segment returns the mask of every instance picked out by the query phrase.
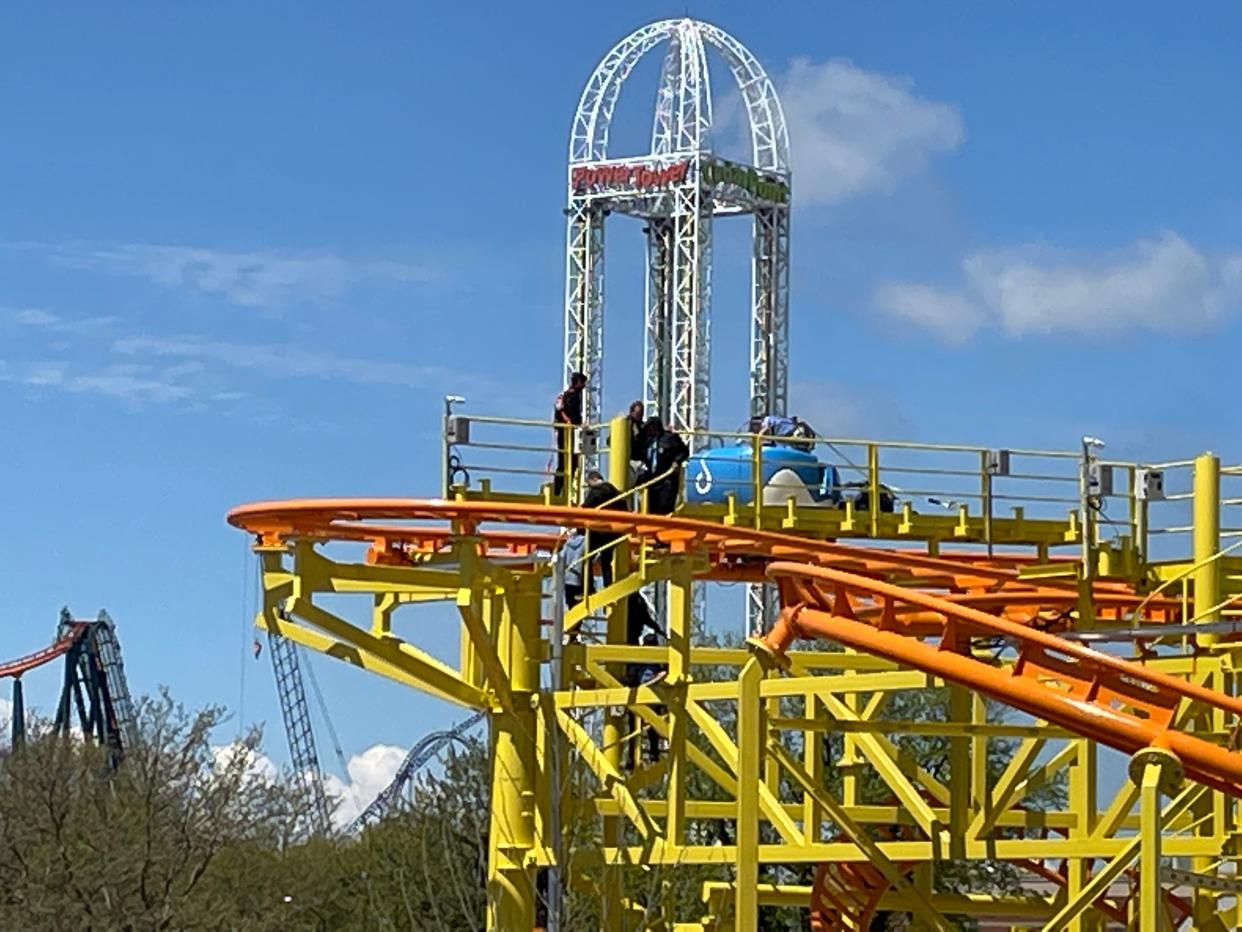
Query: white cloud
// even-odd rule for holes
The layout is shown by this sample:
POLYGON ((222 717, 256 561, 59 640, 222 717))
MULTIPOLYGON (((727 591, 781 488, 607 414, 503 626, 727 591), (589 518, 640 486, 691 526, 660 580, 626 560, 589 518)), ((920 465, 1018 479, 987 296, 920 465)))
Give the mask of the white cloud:
MULTIPOLYGON (((323 774, 324 789, 330 800, 336 802, 332 817, 334 827, 344 829, 391 783, 407 753, 404 749, 393 745, 377 744, 351 757, 347 764, 347 780, 331 773, 323 774)), ((232 744, 212 747, 212 757, 215 768, 221 770, 233 763, 236 755, 241 755, 248 775, 270 783, 276 782, 280 770, 269 757, 238 742, 232 744)), ((4 709, 0 704, 0 717, 4 709)))
POLYGON ((166 357, 213 362, 270 376, 343 380, 363 384, 426 387, 429 379, 445 377, 449 373, 437 367, 309 352, 292 345, 282 344, 245 344, 185 337, 171 338, 136 336, 113 341, 112 350, 122 355, 166 357))
POLYGON ((39 390, 53 390, 77 394, 100 395, 122 400, 135 405, 164 404, 188 399, 195 394, 194 387, 185 383, 186 377, 196 374, 202 367, 196 363, 167 367, 157 367, 138 365, 108 365, 99 370, 79 372, 68 362, 59 360, 16 363, 0 362, 0 382, 15 383, 39 390))
POLYGON ((235 741, 227 745, 213 746, 211 750, 213 765, 217 771, 222 771, 239 761, 244 763, 247 775, 271 783, 275 782, 280 771, 269 757, 239 741, 235 741))
POLYGON ((956 288, 892 282, 882 284, 875 292, 874 303, 879 312, 927 331, 950 343, 963 343, 983 328, 994 328, 1010 336, 1061 333, 1109 335, 1142 330, 1161 333, 1203 332, 1235 308, 1242 297, 1242 256, 1215 258, 1204 254, 1178 234, 1168 231, 1154 239, 1140 240, 1118 254, 1086 260, 1066 258, 1037 247, 973 252, 962 260, 962 283, 956 288))
POLYGON ((333 774, 325 774, 325 789, 337 802, 333 815, 333 823, 339 828, 345 827, 357 817, 394 778, 406 754, 404 749, 390 745, 377 744, 358 754, 351 757, 347 764, 348 782, 333 774))
POLYGON ((910 426, 894 398, 884 387, 853 384, 849 385, 823 380, 794 381, 790 387, 789 412, 804 420, 822 437, 845 438, 893 436, 910 433, 910 426))
POLYGON ((794 199, 800 205, 837 203, 858 194, 891 192, 902 179, 920 170, 932 155, 953 150, 963 141, 962 119, 955 106, 919 97, 910 78, 867 71, 842 58, 817 63, 798 57, 778 83, 790 135, 794 199))
POLYGON ((225 251, 206 248, 145 244, 130 244, 106 247, 61 246, 49 249, 50 261, 63 267, 102 271, 114 275, 140 277, 165 287, 195 291, 247 307, 278 307, 301 301, 318 301, 339 297, 359 283, 370 281, 405 284, 424 283, 438 277, 435 271, 427 266, 387 260, 354 260, 330 253, 296 254, 257 251, 225 251))
POLYGON ((40 308, 24 308, 0 307, 0 324, 4 324, 62 334, 84 333, 101 329, 113 324, 117 319, 112 316, 99 316, 67 319, 53 312, 40 308))
POLYGON ((885 283, 877 289, 874 300, 877 307, 888 316, 939 334, 947 343, 964 343, 975 334, 982 322, 979 309, 963 295, 920 284, 885 283))
POLYGON ((186 399, 193 395, 193 389, 178 383, 173 369, 151 376, 138 375, 143 369, 121 366, 110 366, 97 373, 74 376, 63 385, 67 391, 78 393, 104 395, 133 402, 162 404, 186 399))

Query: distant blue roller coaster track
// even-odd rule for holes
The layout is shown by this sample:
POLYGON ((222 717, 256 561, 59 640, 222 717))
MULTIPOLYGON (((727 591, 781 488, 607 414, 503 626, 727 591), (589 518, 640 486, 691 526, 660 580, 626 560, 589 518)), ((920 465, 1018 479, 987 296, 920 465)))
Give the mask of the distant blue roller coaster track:
POLYGON ((424 766, 434 759, 453 741, 466 746, 465 734, 485 718, 485 713, 478 712, 449 729, 429 733, 417 742, 407 754, 393 779, 349 826, 346 833, 352 835, 361 831, 367 826, 395 812, 404 791, 416 773, 424 766))

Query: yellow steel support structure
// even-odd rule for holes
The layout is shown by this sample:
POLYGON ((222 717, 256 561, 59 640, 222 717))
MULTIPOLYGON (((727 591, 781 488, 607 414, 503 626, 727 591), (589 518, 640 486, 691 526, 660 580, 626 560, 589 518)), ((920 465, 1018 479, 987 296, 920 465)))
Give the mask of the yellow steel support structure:
MULTIPOLYGON (((349 560, 318 548, 332 533, 255 525, 264 593, 256 624, 327 655, 462 706, 490 712, 490 819, 487 929, 526 932, 535 926, 539 870, 558 866, 560 886, 585 890, 608 932, 708 929, 754 932, 766 907, 816 904, 818 930, 857 928, 879 909, 908 913, 921 927, 948 929, 955 916, 989 917, 1012 927, 1087 932, 1109 928, 1231 928, 1238 924, 1236 803, 1227 780, 1197 777, 1159 740, 1131 755, 1128 780, 1091 739, 1027 714, 1002 715, 983 692, 857 650, 775 650, 766 640, 720 647, 696 642, 695 591, 702 578, 759 582, 763 568, 711 554, 702 537, 670 527, 659 537, 637 522, 615 549, 615 583, 570 612, 550 583, 557 531, 531 541, 456 514, 430 543, 395 525, 363 534, 344 508, 340 538, 371 542, 365 558, 349 560), (631 643, 627 597, 653 583, 667 586, 666 641, 656 647, 631 643), (460 657, 447 662, 419 647, 419 620, 432 602, 460 625, 460 657), (1022 893, 946 884, 964 862, 1008 862, 1025 881, 1022 893), (664 873, 693 865, 704 871, 703 907, 676 915, 658 894, 664 873), (944 689, 940 714, 915 721, 901 712, 901 696, 944 689), (1173 859, 1189 859, 1195 890, 1165 880, 1173 859), (817 870, 813 886, 781 883, 776 866, 817 870), (941 741, 942 759, 914 755, 908 735, 941 741), (639 750, 650 737, 663 747, 659 760, 644 763, 639 750), (359 596, 358 613, 343 612, 339 596, 359 596), (566 635, 555 642, 555 619, 564 619, 566 635), (665 674, 641 683, 641 667, 665 674)), ((1093 514, 1057 521, 991 514, 999 500, 986 457, 972 450, 987 514, 925 515, 900 513, 763 504, 761 441, 751 437, 753 507, 735 502, 687 511, 721 529, 719 548, 729 548, 728 534, 789 534, 771 544, 765 559, 799 559, 868 576, 900 540, 926 542, 893 581, 1029 624, 1068 628, 1089 615, 1093 633, 1157 623, 1152 605, 1181 626, 1134 641, 1141 668, 1235 696, 1236 643, 1222 627, 1242 589, 1242 562, 1221 553, 1222 480, 1236 475, 1209 454, 1184 464, 1194 502, 1190 552, 1162 563, 1148 562, 1148 502, 1135 493, 1137 467, 1128 465, 1131 524, 1124 540, 1087 547, 1093 567, 1051 558, 1054 547, 1080 551, 1093 514), (943 557, 955 539, 983 543, 1026 547, 1022 554, 970 555, 970 569, 952 576, 943 557), (839 534, 886 541, 882 547, 793 557, 799 538, 821 541, 839 534), (1065 595, 1055 612, 1024 613, 1028 591, 1065 595), (1016 597, 998 602, 1001 576, 1016 597)), ((933 612, 899 617, 891 604, 841 594, 834 611, 841 624, 865 619, 895 638, 918 638, 1016 675, 1023 664, 1045 664, 1044 686, 1067 689, 1062 657, 1016 655, 965 627, 928 628, 933 612)), ((1224 707, 1191 696, 1169 711, 1169 731, 1190 734, 1223 751, 1239 751, 1239 724, 1224 707)), ((608 479, 621 490, 629 486, 629 425, 619 418, 609 425, 608 479)), ((866 446, 864 489, 874 507, 883 494, 881 444, 866 446)), ((1110 706, 1123 711, 1154 700, 1137 685, 1110 706)), ((547 502, 550 494, 498 496, 488 485, 484 501, 547 502)))

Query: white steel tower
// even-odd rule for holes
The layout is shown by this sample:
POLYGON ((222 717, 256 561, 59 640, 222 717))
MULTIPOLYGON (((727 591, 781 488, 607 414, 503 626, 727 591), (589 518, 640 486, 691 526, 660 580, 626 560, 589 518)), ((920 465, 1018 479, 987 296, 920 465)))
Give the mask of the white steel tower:
MULTIPOLYGON (((604 219, 614 211, 642 219, 647 239, 644 402, 695 449, 708 426, 710 395, 710 309, 713 218, 726 215, 751 215, 753 226, 752 294, 749 389, 751 414, 785 414, 787 401, 790 164, 786 121, 772 82, 753 55, 733 37, 711 24, 688 19, 659 21, 640 28, 612 48, 595 69, 582 94, 573 123, 569 148, 567 264, 564 342, 565 375, 580 370, 590 377, 583 411, 586 423, 599 423, 603 381, 604 219), (641 58, 662 43, 666 45, 656 98, 651 152, 637 157, 611 158, 608 149, 610 124, 621 87, 641 58), (750 132, 750 163, 726 160, 714 154, 712 142, 712 96, 707 57, 709 46, 720 55, 736 83, 750 132)), ((758 627, 765 615, 761 590, 751 589, 750 628, 758 627)))

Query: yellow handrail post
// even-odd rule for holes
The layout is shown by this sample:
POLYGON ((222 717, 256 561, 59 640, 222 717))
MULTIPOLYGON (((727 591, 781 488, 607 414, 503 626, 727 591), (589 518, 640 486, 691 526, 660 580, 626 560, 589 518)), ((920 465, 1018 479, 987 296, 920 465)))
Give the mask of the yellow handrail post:
POLYGON ((879 451, 879 446, 873 443, 867 445, 869 498, 868 505, 869 509, 870 537, 875 538, 879 537, 880 509, 879 451))
MULTIPOLYGON (((1193 574, 1193 619, 1207 623, 1217 620, 1222 604, 1220 545, 1220 459, 1209 452, 1195 458, 1193 470, 1193 512, 1192 555, 1196 568, 1193 574)), ((1201 802, 1195 809, 1196 816, 1202 820, 1200 830, 1201 834, 1225 833, 1229 828, 1232 805, 1220 794, 1214 794, 1201 802)), ((1192 907, 1196 928, 1215 913, 1214 897, 1207 891, 1196 889, 1192 907)), ((1224 731, 1227 725, 1223 712, 1215 709, 1212 713, 1212 728, 1224 731)), ((1211 858, 1192 858, 1192 870, 1205 871, 1210 868, 1211 858)), ((1224 676, 1216 672, 1211 685, 1215 690, 1227 687, 1224 676)), ((1220 639, 1217 635, 1205 634, 1198 637, 1200 643, 1206 645, 1214 644, 1220 639)))
MULTIPOLYGON (((1208 622, 1222 601, 1220 560, 1212 559, 1220 549, 1220 459, 1210 453, 1205 453, 1195 459, 1193 475, 1193 559, 1197 567, 1194 572, 1193 598, 1194 618, 1208 622)), ((1213 643, 1218 639, 1211 635, 1201 636, 1201 643, 1213 643)))
POLYGON ((751 459, 752 483, 753 526, 757 529, 762 528, 762 504, 763 492, 762 469, 762 445, 759 435, 752 435, 752 455, 751 459))

